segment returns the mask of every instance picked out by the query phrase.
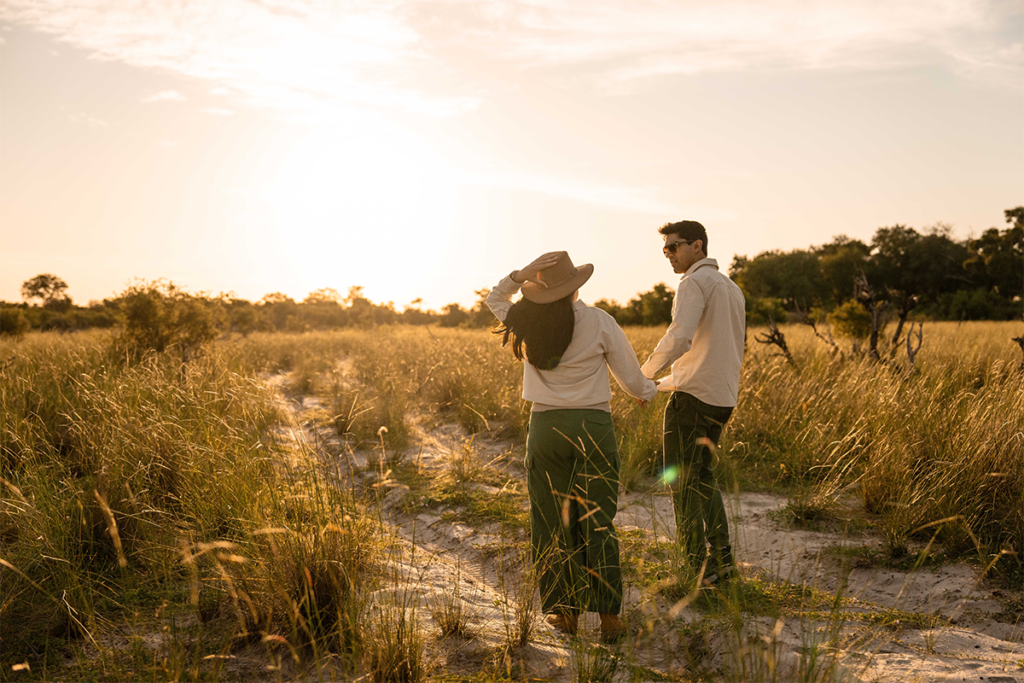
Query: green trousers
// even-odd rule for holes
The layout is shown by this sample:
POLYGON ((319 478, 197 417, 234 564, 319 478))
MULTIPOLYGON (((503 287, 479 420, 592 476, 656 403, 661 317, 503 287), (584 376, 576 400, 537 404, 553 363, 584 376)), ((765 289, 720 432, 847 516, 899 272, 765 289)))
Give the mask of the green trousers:
POLYGON ((685 392, 674 392, 666 407, 664 418, 664 467, 662 479, 672 490, 678 540, 693 570, 698 571, 707 557, 706 576, 734 569, 729 536, 728 523, 722 496, 715 474, 717 459, 715 451, 725 425, 734 408, 710 405, 685 392))
POLYGON ((610 413, 598 410, 565 409, 532 413, 528 430, 526 463, 531 511, 531 546, 536 566, 543 611, 549 614, 577 614, 588 611, 617 615, 621 610, 622 588, 618 541, 613 522, 617 509, 620 461, 610 413))

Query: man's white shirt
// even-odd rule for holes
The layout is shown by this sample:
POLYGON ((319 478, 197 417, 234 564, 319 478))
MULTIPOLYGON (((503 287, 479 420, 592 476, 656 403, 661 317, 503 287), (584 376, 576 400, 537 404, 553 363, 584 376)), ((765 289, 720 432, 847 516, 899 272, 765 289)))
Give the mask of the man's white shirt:
POLYGON ((671 373, 659 382, 659 391, 684 391, 709 404, 722 407, 733 407, 737 405, 739 378, 745 343, 745 301, 741 289, 721 272, 715 259, 704 258, 691 266, 682 277, 673 304, 672 321, 666 333, 642 368, 643 375, 651 379, 671 366, 671 373))

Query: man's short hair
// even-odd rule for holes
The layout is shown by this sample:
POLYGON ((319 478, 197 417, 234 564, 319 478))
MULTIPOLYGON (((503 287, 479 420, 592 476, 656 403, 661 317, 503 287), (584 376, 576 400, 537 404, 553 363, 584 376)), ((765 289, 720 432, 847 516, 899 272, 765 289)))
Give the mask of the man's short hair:
POLYGON ((673 223, 667 223, 659 229, 659 233, 663 235, 676 234, 682 239, 690 241, 700 239, 702 242, 703 254, 708 255, 708 239, 706 230, 702 224, 696 221, 684 220, 673 223))

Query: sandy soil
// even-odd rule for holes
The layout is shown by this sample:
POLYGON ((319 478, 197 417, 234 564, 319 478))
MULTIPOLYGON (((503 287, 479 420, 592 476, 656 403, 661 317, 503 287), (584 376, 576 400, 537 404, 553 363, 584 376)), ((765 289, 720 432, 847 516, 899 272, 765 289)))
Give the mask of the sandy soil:
MULTIPOLYGON (((788 502, 780 496, 743 492, 728 500, 735 551, 742 573, 814 587, 834 594, 846 580, 842 595, 857 599, 844 609, 853 612, 882 612, 888 608, 942 616, 950 625, 924 630, 909 624, 874 625, 862 620, 848 620, 834 633, 839 650, 828 649, 831 622, 806 618, 777 619, 746 617, 739 628, 727 625, 728 619, 711 620, 690 606, 674 605, 634 586, 627 586, 624 612, 636 634, 609 649, 598 644, 596 615, 586 615, 581 638, 563 638, 536 616, 528 646, 503 648, 513 621, 515 596, 523 585, 523 537, 495 525, 454 522, 444 510, 406 514, 409 490, 396 484, 383 499, 383 510, 405 548, 393 561, 406 579, 400 589, 417 595, 433 662, 439 670, 467 674, 495 665, 534 679, 569 680, 579 668, 609 663, 617 667, 614 680, 656 680, 659 676, 775 680, 943 681, 1024 681, 1024 619, 1006 610, 1007 589, 997 590, 979 578, 976 566, 949 564, 907 572, 865 564, 844 571, 831 548, 842 545, 881 547, 878 537, 787 528, 774 513, 788 502), (439 638, 428 606, 440 596, 459 598, 471 617, 472 638, 439 638)), ((372 453, 347 450, 324 429, 314 439, 309 432, 321 405, 314 398, 293 396, 286 402, 296 421, 291 435, 325 445, 325 457, 341 457, 354 467, 350 475, 368 486, 376 481, 372 453)), ((635 529, 654 538, 670 539, 675 532, 670 498, 654 493, 631 493, 621 496, 616 525, 620 532, 635 529)), ((425 471, 438 471, 467 438, 456 426, 418 428, 410 455, 425 471)), ((510 481, 522 481, 523 472, 509 442, 477 435, 472 443, 482 460, 507 471, 510 481)))

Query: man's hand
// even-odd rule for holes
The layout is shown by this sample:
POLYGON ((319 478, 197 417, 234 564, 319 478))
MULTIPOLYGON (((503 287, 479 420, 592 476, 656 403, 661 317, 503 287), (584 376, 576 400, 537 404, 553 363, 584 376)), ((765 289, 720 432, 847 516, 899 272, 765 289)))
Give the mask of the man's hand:
POLYGON ((638 398, 634 398, 635 401, 638 406, 642 409, 646 409, 646 408, 649 403, 649 401, 642 399, 638 398))
POLYGON ((543 287, 547 288, 547 284, 543 281, 539 272, 556 264, 558 258, 555 254, 549 253, 540 256, 522 269, 519 270, 512 276, 512 280, 518 284, 522 284, 527 281, 533 282, 543 287))

